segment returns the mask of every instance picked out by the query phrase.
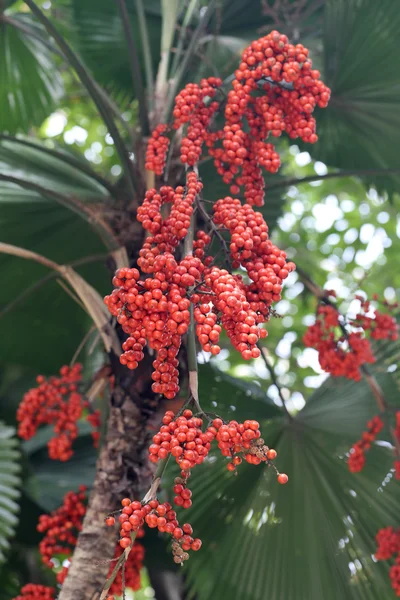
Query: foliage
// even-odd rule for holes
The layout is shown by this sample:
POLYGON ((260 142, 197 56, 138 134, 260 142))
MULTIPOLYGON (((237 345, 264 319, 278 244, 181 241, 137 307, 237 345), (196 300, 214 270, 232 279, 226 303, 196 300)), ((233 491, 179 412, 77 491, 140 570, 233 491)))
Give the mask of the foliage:
POLYGON ((15 430, 1 422, 0 425, 0 489, 1 493, 0 498, 0 562, 3 563, 6 559, 6 553, 10 547, 9 539, 13 536, 18 520, 16 513, 18 513, 19 507, 17 501, 20 495, 19 488, 21 482, 19 474, 21 466, 17 463, 20 458, 20 453, 17 447, 17 441, 14 436, 15 430))
MULTIPOLYGON (((277 488, 263 471, 244 465, 236 479, 214 455, 194 477, 193 490, 196 502, 187 515, 206 547, 189 560, 187 574, 188 596, 259 600, 392 598, 386 565, 373 562, 375 533, 382 527, 398 524, 398 486, 392 477, 390 432, 384 430, 384 443, 373 447, 362 475, 348 473, 346 454, 376 410, 371 390, 364 384, 326 378, 317 365, 315 350, 303 348, 302 337, 315 312, 316 302, 296 273, 292 273, 276 310, 282 316, 271 320, 264 346, 293 419, 285 420, 278 391, 262 358, 245 365, 223 338, 218 360, 199 354, 202 408, 242 420, 250 414, 261 422, 265 439, 278 450, 280 469, 290 474, 290 485, 277 488)), ((284 31, 297 30, 333 92, 329 107, 317 115, 319 141, 312 149, 279 141, 283 167, 280 174, 266 177, 267 201, 262 210, 275 242, 321 286, 338 290, 343 298, 362 288, 370 298, 375 291, 392 301, 400 286, 398 267, 399 233, 396 212, 398 183, 398 128, 397 91, 400 78, 397 43, 400 14, 395 0, 308 0, 293 25, 279 14, 284 31), (336 177, 339 169, 350 175, 336 177)), ((28 248, 62 264, 72 264, 102 295, 110 289, 107 250, 88 222, 57 202, 52 191, 95 207, 119 204, 119 191, 126 186, 121 157, 91 98, 24 2, 6 3, 5 17, 0 15, 0 142, 0 241, 28 248)), ((20 460, 12 434, 15 407, 39 371, 50 375, 69 362, 91 325, 87 313, 59 284, 56 274, 39 264, 0 254, 1 400, 4 425, 0 426, 0 560, 10 559, 9 540, 16 526, 20 460)), ((139 2, 128 2, 129 21, 138 51, 144 81, 150 67, 156 74, 160 56, 160 39, 173 35, 169 77, 178 84, 212 74, 228 77, 248 40, 277 26, 262 2, 247 0, 176 2, 179 27, 175 27, 167 2, 143 1, 151 55, 148 64, 136 7, 139 2), (203 29, 201 20, 207 6, 211 17, 203 29)), ((45 14, 57 25, 94 79, 106 89, 121 139, 127 144, 138 123, 138 88, 133 86, 123 26, 116 3, 105 0, 69 0, 43 4, 45 14)), ((82 425, 75 454, 65 470, 47 457, 48 430, 23 445, 23 485, 22 520, 13 549, 37 543, 35 528, 38 513, 58 507, 66 491, 93 482, 96 457, 88 427, 82 425)), ((373 370, 389 404, 398 406, 398 342, 379 344, 373 370)), ((206 199, 225 196, 229 190, 214 174, 210 161, 199 165, 206 199)), ((146 541, 163 569, 170 569, 170 559, 159 540, 146 541)), ((103 363, 103 354, 86 346, 82 353, 89 372, 103 363)), ((0 573, 2 588, 14 587, 7 579, 7 565, 0 573)), ((23 583, 27 573, 22 565, 17 576, 23 583)))

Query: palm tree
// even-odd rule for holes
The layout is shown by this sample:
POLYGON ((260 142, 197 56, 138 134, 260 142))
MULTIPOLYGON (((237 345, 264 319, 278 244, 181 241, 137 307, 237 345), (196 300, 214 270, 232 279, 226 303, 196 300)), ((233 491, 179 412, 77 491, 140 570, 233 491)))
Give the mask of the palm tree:
MULTIPOLYGON (((228 80, 247 42, 276 28, 310 47, 313 59, 333 93, 329 107, 317 115, 319 141, 309 152, 328 167, 326 175, 311 173, 299 178, 287 159, 281 174, 266 178, 267 201, 261 212, 272 228, 283 211, 286 191, 293 185, 306 187, 314 181, 333 182, 345 189, 356 189, 359 196, 372 187, 391 200, 399 185, 397 93, 400 75, 395 45, 400 16, 395 0, 187 0, 73 0, 53 2, 0 0, 0 243, 2 362, 5 424, 0 428, 0 556, 4 588, 12 587, 27 565, 12 569, 13 552, 28 544, 21 532, 32 514, 57 507, 65 491, 93 481, 87 514, 60 600, 96 598, 105 581, 115 546, 115 530, 104 527, 104 514, 115 509, 124 494, 140 498, 153 478, 147 459, 149 434, 165 412, 167 403, 157 400, 151 390, 151 355, 131 374, 119 362, 121 332, 111 323, 101 297, 110 290, 111 272, 136 261, 143 235, 135 216, 146 190, 155 183, 143 166, 146 143, 154 125, 170 120, 174 97, 185 83, 213 74, 228 80), (34 371, 54 372, 84 351, 89 377, 109 397, 101 407, 106 432, 98 457, 93 450, 88 430, 82 430, 74 456, 64 469, 47 458, 47 432, 22 446, 24 471, 20 471, 21 456, 11 428, 16 399, 28 388, 34 371), (77 106, 89 127, 100 128, 112 151, 113 172, 106 154, 99 168, 90 153, 73 151, 44 133, 43 121, 52 114, 73 121, 77 106), (10 543, 17 527, 18 493, 22 486, 21 527, 10 551, 10 543), (110 373, 116 379, 111 393, 107 383, 110 373)), ((394 481, 380 487, 391 466, 390 430, 383 432, 386 443, 370 453, 366 470, 357 476, 349 473, 344 456, 376 410, 377 384, 389 405, 398 406, 398 379, 392 367, 400 350, 398 341, 377 344, 373 379, 356 382, 328 379, 308 398, 305 407, 293 416, 272 401, 263 387, 223 372, 216 363, 200 365, 200 387, 203 409, 234 412, 237 419, 258 418, 265 438, 278 451, 281 470, 290 473, 290 488, 273 486, 265 471, 245 467, 238 478, 230 476, 220 458, 205 465, 192 484, 195 503, 189 515, 206 549, 189 560, 183 586, 188 597, 257 600, 323 600, 392 598, 386 565, 373 562, 377 529, 398 523, 398 489, 394 481)), ((147 564, 155 588, 168 559, 161 541, 149 535, 147 564)), ((206 198, 215 199, 228 192, 206 160, 199 166, 206 198)), ((173 161, 169 164, 168 184, 177 185, 182 174, 173 161)), ((177 597, 164 581, 157 599, 177 597)))

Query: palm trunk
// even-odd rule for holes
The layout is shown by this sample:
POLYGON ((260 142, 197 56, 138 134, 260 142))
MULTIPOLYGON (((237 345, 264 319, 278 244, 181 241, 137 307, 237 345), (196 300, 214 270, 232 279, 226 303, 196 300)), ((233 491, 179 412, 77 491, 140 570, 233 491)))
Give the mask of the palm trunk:
POLYGON ((106 527, 104 521, 106 514, 120 507, 120 502, 123 497, 139 498, 149 486, 153 473, 147 458, 147 446, 148 441, 147 424, 153 418, 157 419, 157 405, 149 389, 151 361, 149 357, 144 363, 140 373, 131 373, 124 368, 122 373, 116 360, 112 361, 119 381, 114 390, 108 420, 106 437, 98 458, 94 485, 89 500, 88 508, 74 553, 67 577, 62 587, 58 600, 91 600, 99 597, 107 576, 114 553, 118 534, 116 528, 106 527))

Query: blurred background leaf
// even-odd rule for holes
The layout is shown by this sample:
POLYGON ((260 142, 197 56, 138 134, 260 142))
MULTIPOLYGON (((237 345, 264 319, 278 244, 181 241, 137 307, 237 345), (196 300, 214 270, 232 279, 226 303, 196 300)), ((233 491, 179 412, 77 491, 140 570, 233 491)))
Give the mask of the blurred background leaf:
MULTIPOLYGON (((63 88, 62 77, 56 66, 53 54, 35 37, 0 19, 0 54, 2 58, 0 62, 0 131, 11 133, 19 131, 28 132, 34 127, 40 125, 43 121, 56 106, 63 94, 63 88)), ((31 30, 37 36, 44 36, 43 31, 34 22, 30 15, 22 14, 16 14, 12 17, 21 28, 31 30)))
POLYGON ((20 494, 19 489, 21 483, 20 476, 20 466, 18 462, 20 454, 17 448, 18 442, 14 436, 15 430, 0 422, 0 563, 5 562, 6 553, 10 547, 10 539, 13 535, 18 521, 19 506, 17 502, 20 494))

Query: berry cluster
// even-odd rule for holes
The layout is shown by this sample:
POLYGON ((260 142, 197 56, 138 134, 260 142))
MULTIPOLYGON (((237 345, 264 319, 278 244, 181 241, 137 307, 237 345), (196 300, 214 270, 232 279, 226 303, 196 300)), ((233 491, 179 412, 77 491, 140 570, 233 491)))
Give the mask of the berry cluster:
MULTIPOLYGON (((78 493, 68 492, 64 497, 62 506, 55 510, 49 515, 41 515, 37 526, 37 530, 45 535, 39 545, 39 551, 42 557, 42 560, 45 565, 52 568, 53 564, 52 560, 54 556, 62 554, 66 557, 71 556, 76 545, 79 532, 81 531, 83 519, 86 512, 87 495, 85 486, 80 486, 78 493)), ((67 572, 61 571, 57 576, 58 583, 63 583, 67 572)))
MULTIPOLYGON (((41 375, 36 378, 38 386, 29 390, 24 396, 17 411, 18 435, 25 440, 32 438, 40 426, 45 424, 54 426, 55 435, 48 443, 49 457, 55 460, 67 461, 73 454, 72 447, 73 441, 78 437, 78 429, 77 422, 82 416, 84 409, 88 407, 88 403, 79 391, 78 386, 82 379, 82 367, 79 363, 71 367, 64 365, 60 370, 60 375, 51 377, 47 379, 41 375)), ((97 444, 99 435, 97 430, 99 426, 100 414, 98 411, 87 416, 87 420, 91 423, 95 430, 92 434, 95 446, 97 444)))
POLYGON ((54 600, 56 592, 55 588, 42 585, 34 584, 27 584, 21 588, 20 595, 16 596, 13 600, 54 600))
POLYGON ((395 468, 395 479, 400 480, 400 455, 398 449, 400 445, 400 411, 396 411, 395 416, 395 426, 393 430, 393 435, 397 441, 395 451, 394 470, 395 468))
POLYGON ((231 234, 230 251, 233 267, 242 266, 247 272, 249 283, 244 282, 243 277, 211 265, 212 257, 204 255, 212 237, 203 231, 198 231, 193 246, 193 254, 177 260, 173 254, 180 240, 187 234, 195 198, 202 187, 194 172, 188 172, 186 190, 179 186, 175 189, 163 186, 158 193, 155 189, 148 190, 143 204, 138 211, 138 219, 151 236, 145 239, 137 265, 149 277, 143 277, 137 268, 124 268, 117 271, 113 280, 115 288, 104 300, 111 314, 115 316, 128 337, 122 347, 121 363, 134 370, 144 356, 144 348, 146 344, 158 352, 153 364, 153 391, 171 399, 179 392, 178 369, 178 355, 182 337, 188 330, 190 319, 190 304, 194 304, 194 315, 197 337, 203 349, 215 355, 220 352, 219 339, 223 327, 235 349, 247 360, 261 356, 256 343, 268 333, 260 326, 268 320, 272 302, 280 300, 283 282, 295 267, 294 263, 287 262, 286 254, 269 241, 268 227, 262 216, 248 205, 242 206, 239 200, 228 197, 218 200, 214 207, 213 227, 222 228, 231 234), (169 216, 163 219, 160 209, 166 202, 172 205, 169 216))
MULTIPOLYGON (((145 555, 145 549, 142 543, 135 540, 130 552, 129 556, 125 564, 125 587, 135 591, 139 590, 141 587, 141 572, 145 555)), ((124 590, 123 583, 122 571, 119 570, 110 588, 110 593, 118 596, 122 595, 124 590)), ((115 559, 119 558, 123 550, 119 544, 117 544, 114 556, 114 560, 111 564, 108 576, 109 577, 111 573, 115 559)), ((142 537, 144 534, 143 530, 138 537, 142 537)))
MULTIPOLYGON (((397 339, 398 333, 397 323, 393 317, 372 308, 370 303, 359 296, 355 296, 356 300, 360 301, 360 309, 355 317, 340 314, 336 306, 330 302, 326 304, 319 304, 317 311, 317 316, 315 324, 309 327, 303 338, 303 342, 306 346, 314 348, 318 351, 321 368, 335 376, 340 376, 357 381, 361 379, 360 367, 367 363, 374 363, 375 359, 368 336, 374 339, 397 339)), ((391 309, 397 305, 387 305, 391 309)))
POLYGON ((153 443, 149 448, 149 457, 151 462, 157 462, 166 458, 170 454, 175 457, 176 461, 180 466, 182 470, 188 470, 197 464, 201 464, 209 452, 211 443, 215 437, 217 429, 209 427, 203 434, 202 430, 203 420, 197 417, 194 417, 192 411, 187 409, 175 421, 173 411, 167 411, 163 418, 163 424, 158 432, 153 438, 153 443))
POLYGON ((137 269, 118 269, 112 283, 117 287, 104 300, 111 314, 115 315, 124 332, 129 336, 122 346, 124 352, 121 356, 121 363, 134 370, 144 356, 143 349, 146 344, 158 352, 154 361, 153 392, 162 394, 169 399, 173 399, 179 390, 178 379, 178 361, 177 357, 182 337, 188 330, 190 319, 188 292, 200 279, 204 266, 198 257, 188 256, 179 261, 175 259, 172 253, 183 238, 187 235, 195 198, 202 187, 194 171, 187 174, 187 189, 179 186, 174 190, 165 186, 161 188, 159 193, 154 190, 148 190, 144 203, 138 210, 138 219, 152 235, 146 239, 139 254, 138 267, 149 276, 143 279, 137 269), (163 221, 160 207, 166 202, 173 204, 169 216, 163 221))
MULTIPOLYGON (((243 53, 227 96, 222 127, 218 129, 214 117, 221 104, 214 98, 222 83, 220 79, 212 78, 200 81, 200 85, 189 83, 175 98, 173 130, 188 124, 186 134, 181 143, 181 162, 192 166, 199 160, 204 143, 223 181, 231 186, 231 194, 238 194, 243 187, 245 198, 249 204, 262 205, 264 198, 264 181, 261 168, 274 174, 280 167, 280 158, 273 145, 266 142, 268 136, 279 137, 284 131, 293 139, 300 137, 304 142, 315 143, 317 139, 315 119, 311 116, 316 106, 323 108, 327 106, 331 92, 320 80, 320 73, 312 68, 307 49, 300 44, 290 45, 286 36, 273 31, 267 35, 253 42, 243 53)), ((159 125, 154 131, 149 143, 146 159, 146 168, 152 170, 158 175, 162 174, 169 143, 166 125, 159 125)), ((221 101, 225 96, 221 93, 221 101)))
MULTIPOLYGON (((119 543, 122 549, 129 548, 132 544, 131 535, 139 532, 141 527, 145 524, 150 528, 156 528, 161 532, 170 534, 173 538, 172 549, 175 563, 181 564, 189 558, 188 551, 191 550, 196 551, 200 549, 202 540, 192 537, 193 530, 190 524, 186 523, 180 526, 176 513, 169 502, 161 503, 155 498, 144 504, 138 501, 132 501, 128 498, 124 498, 121 502, 123 507, 121 513, 118 518, 120 525, 120 539, 119 543)), ((106 520, 106 526, 113 526, 115 522, 114 516, 109 516, 106 520)))
MULTIPOLYGON (((249 419, 242 424, 232 421, 225 425, 220 418, 215 418, 210 426, 203 432, 203 419, 194 416, 191 410, 185 409, 181 416, 175 417, 172 411, 166 411, 160 431, 153 437, 153 443, 149 448, 150 461, 156 463, 167 458, 171 453, 181 469, 180 477, 175 478, 173 490, 174 494, 174 502, 178 507, 189 508, 192 504, 192 492, 187 486, 191 473, 190 469, 203 462, 209 452, 212 440, 216 439, 223 455, 231 459, 226 468, 233 472, 242 461, 242 456, 249 464, 259 464, 263 461, 270 465, 277 455, 276 451, 267 447, 262 440, 258 422, 249 419)), ((176 513, 169 502, 161 503, 156 499, 143 503, 125 498, 121 502, 123 507, 118 519, 120 526, 120 545, 123 549, 132 546, 132 535, 139 531, 144 524, 170 534, 173 538, 172 548, 175 563, 181 563, 189 558, 188 550, 198 551, 201 546, 201 540, 192 536, 193 530, 189 524, 179 525, 176 513)), ((285 484, 288 480, 287 475, 278 473, 278 483, 285 484)), ((114 516, 109 516, 106 520, 106 526, 113 526, 116 520, 114 516)))
POLYGON ((363 470, 365 463, 365 451, 370 449, 371 445, 375 440, 378 434, 382 429, 384 425, 380 416, 374 416, 367 424, 367 430, 362 434, 361 439, 354 444, 350 450, 348 461, 348 467, 351 472, 355 473, 363 470))
MULTIPOLYGON (((37 531, 46 534, 39 545, 39 551, 46 566, 53 568, 53 557, 61 555, 66 559, 72 556, 87 508, 87 495, 85 486, 80 486, 78 494, 71 491, 64 496, 63 505, 48 515, 40 515, 37 531)), ((125 568, 125 585, 135 591, 140 589, 140 571, 142 567, 144 558, 144 546, 135 540, 125 568)), ((111 592, 119 596, 122 592, 122 573, 118 574, 111 587, 111 592)), ((68 573, 68 566, 64 566, 57 574, 57 581, 62 585, 68 573)), ((121 552, 121 547, 117 543, 114 558, 118 558, 121 552)), ((144 537, 142 528, 138 533, 137 538, 144 537)), ((111 565, 110 572, 113 570, 111 565)))
MULTIPOLYGON (((224 425, 221 419, 216 419, 212 422, 218 430, 216 437, 219 449, 223 455, 232 459, 227 466, 228 470, 232 471, 236 470, 237 465, 241 464, 243 459, 250 464, 258 465, 262 462, 266 462, 271 466, 273 460, 277 457, 277 452, 267 446, 261 436, 258 422, 254 420, 247 420, 242 424, 234 420, 224 425)), ((277 479, 280 484, 286 484, 288 481, 288 476, 283 473, 277 473, 277 479)))
MULTIPOLYGON (((354 444, 350 450, 348 461, 348 468, 353 473, 362 471, 365 465, 365 452, 370 449, 371 445, 376 439, 378 434, 383 428, 384 424, 380 416, 374 416, 367 424, 367 431, 363 432, 361 439, 354 444)), ((393 465, 394 469, 394 475, 395 479, 400 480, 400 457, 397 448, 399 442, 400 444, 400 411, 395 411, 395 426, 392 430, 392 434, 397 441, 394 453, 395 460, 393 465)))
MULTIPOLYGON (((383 312, 371 306, 371 302, 356 294, 355 299, 360 302, 360 309, 352 323, 355 326, 361 327, 365 332, 369 331, 372 339, 379 340, 383 339, 398 340, 398 327, 396 321, 396 319, 389 314, 383 312)), ((389 304, 387 301, 383 301, 382 303, 386 310, 392 311, 398 307, 398 303, 389 304)), ((374 294, 374 300, 379 302, 378 296, 374 294)))
POLYGON ((377 560, 389 560, 397 553, 394 564, 390 567, 389 574, 394 591, 395 589, 396 596, 400 596, 400 529, 396 530, 392 527, 389 527, 379 530, 376 536, 377 546, 377 550, 375 556, 377 560))

